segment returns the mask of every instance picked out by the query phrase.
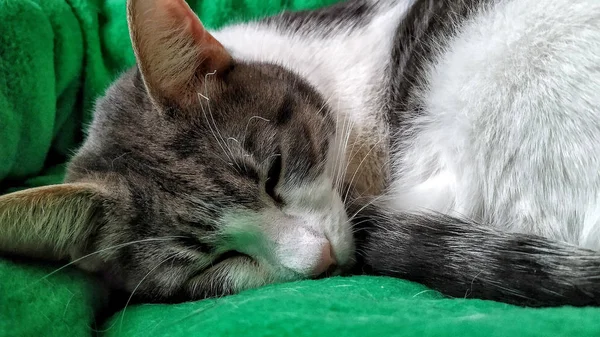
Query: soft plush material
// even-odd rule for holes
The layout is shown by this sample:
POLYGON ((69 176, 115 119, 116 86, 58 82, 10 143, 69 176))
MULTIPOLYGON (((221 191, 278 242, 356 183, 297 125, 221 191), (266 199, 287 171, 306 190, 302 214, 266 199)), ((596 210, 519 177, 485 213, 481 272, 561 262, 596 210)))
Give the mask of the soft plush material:
MULTIPOLYGON (((45 266, 0 258, 0 336, 18 336, 73 337, 98 335, 110 337, 195 336, 507 336, 600 336, 600 308, 574 308, 528 309, 479 300, 448 299, 417 284, 395 279, 371 277, 334 278, 269 286, 228 297, 176 305, 132 305, 115 315, 102 326, 95 322, 95 316, 105 297, 94 279, 70 267, 55 272, 59 266, 45 266)), ((82 127, 90 120, 94 100, 121 71, 134 63, 126 27, 124 0, 0 0, 0 194, 28 187, 60 182, 64 173, 64 163, 83 138, 82 127)), ((313 8, 331 3, 336 0, 192 0, 191 4, 208 27, 217 27, 231 21, 244 20, 277 12, 285 8, 298 9, 313 8)))

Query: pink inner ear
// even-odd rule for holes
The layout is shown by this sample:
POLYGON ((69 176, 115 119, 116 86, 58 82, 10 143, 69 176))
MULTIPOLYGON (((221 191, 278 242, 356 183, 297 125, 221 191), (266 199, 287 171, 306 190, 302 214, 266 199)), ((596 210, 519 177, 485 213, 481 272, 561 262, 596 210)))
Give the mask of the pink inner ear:
POLYGON ((159 0, 158 6, 163 6, 163 8, 157 8, 157 12, 170 16, 172 21, 176 25, 181 25, 184 31, 188 33, 194 40, 199 47, 199 53, 198 57, 204 60, 202 67, 208 72, 224 70, 230 63, 232 59, 221 43, 217 40, 206 30, 198 17, 184 0, 159 0))
POLYGON ((129 0, 128 6, 130 31, 137 60, 145 82, 154 102, 160 105, 175 102, 185 105, 197 99, 196 90, 207 73, 220 72, 228 68, 231 63, 231 58, 226 50, 203 26, 198 18, 184 0, 129 0))
POLYGON ((199 19, 184 0, 162 0, 158 5, 163 8, 157 8, 157 12, 161 15, 161 14, 170 16, 172 21, 175 23, 180 22, 184 22, 185 29, 195 36, 201 37, 204 33, 205 30, 201 23, 199 19))

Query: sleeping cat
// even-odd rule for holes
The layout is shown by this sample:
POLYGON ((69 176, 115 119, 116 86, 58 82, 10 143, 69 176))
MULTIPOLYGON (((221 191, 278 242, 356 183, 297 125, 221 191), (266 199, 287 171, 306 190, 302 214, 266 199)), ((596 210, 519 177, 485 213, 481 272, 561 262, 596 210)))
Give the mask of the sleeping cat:
POLYGON ((129 0, 127 17, 138 66, 122 75, 99 100, 86 142, 70 163, 65 184, 32 189, 0 198, 0 250, 13 254, 70 261, 79 267, 102 276, 110 285, 146 301, 181 301, 230 294, 270 283, 345 274, 356 270, 419 281, 450 296, 490 299, 523 305, 599 305, 600 297, 600 0, 396 0, 352 0, 319 10, 289 13, 208 32, 183 0, 129 0))

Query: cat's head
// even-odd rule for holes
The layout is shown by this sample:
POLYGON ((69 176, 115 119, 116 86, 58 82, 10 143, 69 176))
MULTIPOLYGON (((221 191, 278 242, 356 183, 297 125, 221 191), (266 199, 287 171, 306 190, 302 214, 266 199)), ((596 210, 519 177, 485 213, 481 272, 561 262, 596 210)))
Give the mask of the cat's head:
POLYGON ((276 65, 244 62, 232 58, 225 48, 208 32, 183 0, 131 0, 128 4, 128 20, 138 67, 123 75, 98 102, 94 119, 86 141, 70 164, 66 184, 21 192, 0 198, 0 221, 15 224, 6 231, 0 249, 26 254, 67 256, 82 268, 103 274, 113 285, 153 300, 193 299, 232 293, 270 283, 310 278, 341 271, 352 263, 354 247, 351 230, 336 182, 336 154, 332 144, 335 134, 334 121, 322 97, 296 75, 276 65))

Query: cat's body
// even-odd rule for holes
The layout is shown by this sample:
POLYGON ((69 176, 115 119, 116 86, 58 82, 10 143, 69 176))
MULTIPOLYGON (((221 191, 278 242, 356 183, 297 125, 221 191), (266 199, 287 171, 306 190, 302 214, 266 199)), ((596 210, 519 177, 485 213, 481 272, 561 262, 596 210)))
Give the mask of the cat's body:
MULTIPOLYGON (((287 27, 283 19, 279 29, 273 29, 274 18, 266 24, 245 24, 224 29, 214 34, 237 57, 246 60, 277 63, 301 74, 325 97, 339 121, 339 128, 351 123, 353 135, 345 156, 355 161, 365 158, 351 153, 352 148, 377 148, 370 153, 383 153, 363 162, 357 175, 362 178, 377 177, 390 184, 385 199, 390 209, 406 211, 430 211, 463 216, 509 231, 534 234, 596 250, 600 249, 600 170, 600 120, 600 79, 598 65, 600 50, 600 7, 594 2, 552 1, 522 1, 418 1, 411 10, 412 1, 350 1, 355 6, 365 8, 347 14, 337 10, 337 17, 349 16, 331 28, 315 25, 302 35, 287 27), (418 38, 421 45, 412 47, 410 38, 418 38), (386 167, 390 163, 393 167, 389 178, 386 167), (405 30, 397 29, 405 18, 410 21, 402 25, 405 30)), ((378 189, 379 182, 363 193, 378 189)))
POLYGON ((409 136, 397 140, 399 150, 396 154, 396 176, 392 184, 392 204, 395 210, 429 209, 453 215, 462 215, 505 231, 533 234, 595 250, 600 250, 600 117, 599 73, 600 3, 593 1, 506 1, 491 5, 469 19, 453 34, 443 33, 445 43, 433 43, 445 51, 430 55, 433 64, 421 63, 423 77, 418 82, 427 84, 415 87, 399 104, 408 108, 409 136))
MULTIPOLYGON (((338 121, 338 130, 351 126, 349 146, 345 148, 349 167, 346 178, 357 195, 376 195, 374 202, 383 214, 425 214, 407 233, 428 225, 441 227, 439 221, 460 223, 462 219, 472 219, 481 226, 502 232, 531 234, 597 251, 600 247, 600 151, 600 38, 600 3, 592 1, 406 1, 353 1, 321 14, 338 20, 314 25, 301 34, 282 17, 264 22, 225 28, 215 34, 237 56, 246 60, 274 62, 301 74, 326 98, 338 121), (455 218, 436 217, 438 212, 455 218)), ((512 262, 484 258, 481 264, 469 255, 498 249, 506 243, 505 251, 528 245, 521 242, 511 244, 490 238, 477 244, 480 250, 468 252, 468 243, 454 263, 474 266, 463 277, 466 282, 471 278, 470 296, 476 278, 490 277, 486 282, 510 289, 501 296, 491 295, 485 290, 477 295, 536 304, 526 293, 512 287, 495 274, 511 275, 523 281, 512 262)), ((365 246, 380 259, 368 258, 383 274, 395 274, 427 282, 426 271, 397 271, 410 263, 408 258, 394 260, 382 246, 395 234, 406 240, 393 226, 388 225, 371 245, 365 246)), ((598 283, 598 262, 586 266, 588 274, 573 276, 587 279, 581 283, 598 283)), ((449 264, 439 274, 451 274, 451 263, 438 256, 439 265, 449 264)), ((530 265, 528 272, 542 274, 550 268, 530 265)), ((457 295, 461 291, 433 282, 435 286, 457 295)), ((372 218, 382 222, 390 221, 380 214, 372 218)), ((587 264, 586 257, 579 256, 581 266, 587 264)), ((565 292, 560 297, 579 296, 565 292)), ((546 292, 540 280, 540 293, 546 292)), ((456 280, 443 279, 448 285, 456 280)), ((440 252, 454 254, 439 247, 440 252)), ((460 239, 453 244, 461 247, 460 239)))
MULTIPOLYGON (((417 0, 379 1, 356 0, 313 12, 287 13, 260 21, 235 25, 208 34, 181 0, 131 1, 128 16, 139 67, 121 77, 100 101, 88 139, 70 166, 68 181, 75 185, 5 197, 0 204, 0 219, 13 209, 32 209, 49 201, 66 209, 81 205, 68 236, 57 239, 41 224, 35 211, 24 212, 22 221, 31 222, 42 248, 54 241, 56 257, 70 256, 83 268, 105 275, 113 284, 151 300, 191 299, 230 293, 260 285, 347 271, 359 252, 359 266, 378 274, 407 277, 454 296, 473 296, 531 305, 600 304, 600 79, 600 1, 472 0, 442 1, 417 0)), ((18 247, 9 236, 1 249, 27 254, 33 243, 18 247)), ((54 224, 61 213, 43 215, 54 224)))

